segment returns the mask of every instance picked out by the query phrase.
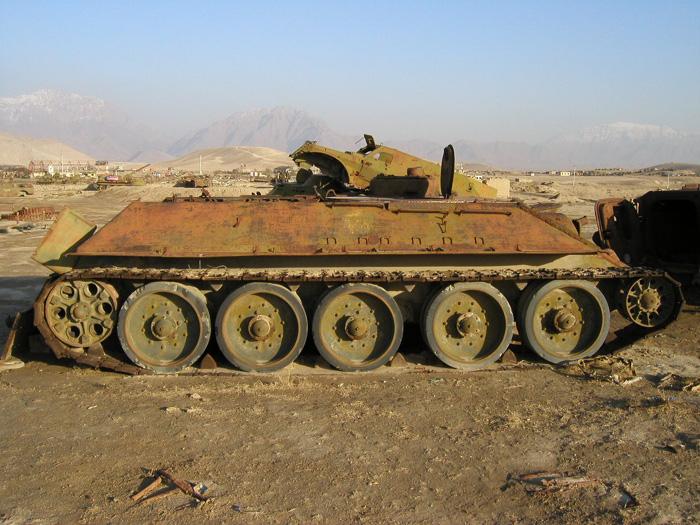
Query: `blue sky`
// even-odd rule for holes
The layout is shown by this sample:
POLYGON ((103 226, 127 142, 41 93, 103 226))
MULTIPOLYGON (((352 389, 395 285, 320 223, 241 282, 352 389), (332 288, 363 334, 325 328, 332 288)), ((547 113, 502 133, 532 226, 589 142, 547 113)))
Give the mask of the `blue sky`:
POLYGON ((406 138, 537 141, 575 129, 615 121, 665 124, 686 132, 700 132, 700 1, 462 2, 359 2, 307 1, 279 2, 93 1, 89 2, 0 0, 0 96, 11 96, 47 87, 101 97, 124 109, 135 118, 176 135, 245 109, 282 105, 300 108, 327 121, 333 129, 351 134, 368 130, 381 137, 406 138))

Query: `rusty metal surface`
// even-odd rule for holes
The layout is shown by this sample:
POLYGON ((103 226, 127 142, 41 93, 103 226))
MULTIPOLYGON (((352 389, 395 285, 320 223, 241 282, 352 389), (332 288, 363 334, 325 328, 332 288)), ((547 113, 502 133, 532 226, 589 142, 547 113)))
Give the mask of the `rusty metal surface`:
MULTIPOLYGON (((384 178, 386 182, 392 181, 393 195, 402 195, 402 178, 420 175, 426 182, 418 192, 421 196, 432 197, 448 196, 450 193, 461 196, 476 196, 484 198, 496 198, 497 190, 465 174, 455 179, 455 184, 441 186, 441 180, 445 179, 439 164, 412 155, 406 152, 375 143, 374 138, 365 134, 366 145, 356 152, 340 151, 308 141, 289 155, 301 169, 307 169, 313 166, 320 169, 322 176, 347 185, 356 190, 365 191, 377 196, 373 187, 377 178, 384 178)), ((452 154, 451 174, 454 174, 454 154, 452 154)), ((388 189, 387 184, 382 187, 388 189)))
POLYGON ((400 200, 366 198, 321 200, 314 198, 238 198, 229 200, 175 200, 171 202, 134 202, 97 233, 77 248, 75 254, 92 256, 221 257, 260 255, 281 255, 308 256, 324 254, 413 254, 427 253, 460 254, 570 254, 596 253, 599 249, 568 231, 552 220, 517 203, 434 199, 400 200))
POLYGON ((17 221, 47 221, 56 219, 58 212, 52 207, 25 207, 8 214, 3 214, 0 218, 4 220, 17 221))
POLYGON ((620 279, 665 276, 664 272, 658 269, 635 267, 585 268, 567 269, 552 269, 536 268, 528 270, 471 270, 467 271, 445 270, 411 271, 400 270, 354 271, 343 269, 314 271, 281 269, 204 268, 200 269, 165 268, 141 268, 112 266, 76 269, 64 275, 65 279, 118 279, 156 281, 161 280, 224 281, 321 282, 457 282, 524 281, 546 279, 583 279, 587 280, 620 279))
POLYGON ((96 225, 88 221, 76 212, 66 208, 59 215, 57 219, 32 256, 35 261, 58 273, 62 273, 73 267, 75 263, 75 258, 67 254, 95 231, 96 225))

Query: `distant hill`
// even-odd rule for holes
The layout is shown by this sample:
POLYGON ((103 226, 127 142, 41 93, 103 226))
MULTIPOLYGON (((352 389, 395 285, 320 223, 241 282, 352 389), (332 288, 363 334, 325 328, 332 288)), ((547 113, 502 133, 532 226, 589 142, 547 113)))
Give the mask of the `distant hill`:
POLYGON ((649 167, 647 170, 652 171, 656 170, 661 171, 693 171, 696 175, 700 176, 700 164, 676 163, 667 163, 663 164, 660 164, 649 167))
POLYGON ((0 165, 28 165, 31 160, 47 160, 60 162, 62 156, 64 161, 93 161, 91 157, 67 145, 57 141, 48 139, 36 139, 29 137, 0 134, 0 165))
POLYGON ((335 133, 323 122, 302 111, 290 108, 278 107, 271 109, 261 109, 237 113, 186 136, 174 143, 168 150, 170 154, 181 155, 196 149, 232 146, 264 146, 288 152, 292 151, 308 140, 315 140, 325 145, 336 148, 346 148, 351 147, 355 139, 335 133))
POLYGON ((170 168, 188 171, 198 172, 200 164, 200 154, 202 162, 202 171, 207 172, 213 172, 217 170, 229 171, 243 167, 249 170, 258 170, 273 169, 279 166, 292 166, 293 162, 286 152, 264 147, 237 146, 235 147, 226 147, 197 150, 178 158, 168 161, 154 164, 151 169, 165 169, 170 168))
POLYGON ((134 155, 126 160, 130 162, 155 163, 168 161, 174 159, 175 157, 163 151, 154 149, 148 149, 150 150, 139 151, 134 155))

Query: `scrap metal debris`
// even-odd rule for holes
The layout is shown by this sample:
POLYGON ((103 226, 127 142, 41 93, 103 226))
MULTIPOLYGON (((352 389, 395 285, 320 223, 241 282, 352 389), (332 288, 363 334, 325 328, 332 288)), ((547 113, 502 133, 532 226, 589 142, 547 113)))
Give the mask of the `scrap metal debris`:
POLYGON ((641 380, 642 376, 637 376, 632 360, 620 356, 608 355, 579 361, 555 368, 555 370, 565 375, 584 377, 585 378, 606 381, 625 386, 633 384, 641 380))
POLYGON ((549 493, 560 492, 575 488, 595 486, 607 486, 602 481, 597 479, 579 475, 573 476, 558 472, 553 472, 539 471, 513 476, 509 475, 503 490, 517 483, 523 484, 527 493, 549 493))
POLYGON ((22 368, 25 363, 13 356, 13 352, 17 346, 22 346, 26 348, 29 335, 32 328, 31 319, 32 321, 31 311, 26 312, 19 312, 15 316, 6 318, 6 323, 10 330, 9 334, 4 346, 0 352, 0 370, 6 370, 22 368))
POLYGON ((131 499, 137 503, 150 503, 166 497, 174 493, 178 490, 194 499, 199 504, 203 504, 211 499, 203 493, 209 489, 202 482, 194 483, 175 477, 172 473, 164 469, 155 471, 152 475, 152 480, 142 489, 131 496, 131 499))
POLYGON ((19 222, 30 222, 51 221, 57 219, 58 212, 52 207, 22 207, 22 208, 13 212, 1 215, 0 219, 19 222))
POLYGON ((696 392, 700 392, 700 381, 696 378, 683 377, 673 373, 669 373, 661 377, 656 384, 657 388, 667 390, 696 392))

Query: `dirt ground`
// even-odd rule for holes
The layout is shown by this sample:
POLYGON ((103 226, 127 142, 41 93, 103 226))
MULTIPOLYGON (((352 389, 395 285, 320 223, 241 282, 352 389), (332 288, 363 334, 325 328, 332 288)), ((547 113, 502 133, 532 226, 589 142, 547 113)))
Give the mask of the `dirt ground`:
MULTIPOLYGON (((310 347, 305 350, 300 363, 272 375, 229 373, 217 376, 133 377, 77 367, 29 349, 19 355, 27 364, 23 369, 0 372, 0 524, 129 522, 210 523, 698 523, 700 514, 700 309, 694 299, 669 329, 632 342, 621 335, 611 338, 598 360, 581 366, 553 367, 538 361, 515 343, 512 348, 519 362, 469 374, 440 367, 410 335, 401 351, 409 363, 364 374, 338 374, 319 363, 310 347), (204 483, 213 499, 198 507, 180 493, 150 503, 135 504, 129 496, 143 486, 150 470, 166 468, 181 478, 204 483), (541 485, 519 481, 518 476, 539 471, 570 476, 541 485)), ((158 200, 173 193, 199 192, 162 186, 112 189, 99 193, 68 187, 41 187, 33 197, 0 199, 0 213, 26 206, 71 206, 101 225, 133 199, 158 200)), ((0 316, 30 306, 47 272, 29 259, 46 230, 0 233, 0 316)), ((665 186, 667 181, 650 178, 579 178, 575 180, 545 179, 566 214, 591 217, 594 199, 617 195, 633 196, 665 186)), ((552 201, 527 187, 519 197, 532 201, 552 201)), ((212 194, 259 191, 249 186, 214 190, 212 194)), ((8 335, 4 324, 0 330, 0 342, 8 335)), ((688 181, 671 179, 672 188, 688 181)))

